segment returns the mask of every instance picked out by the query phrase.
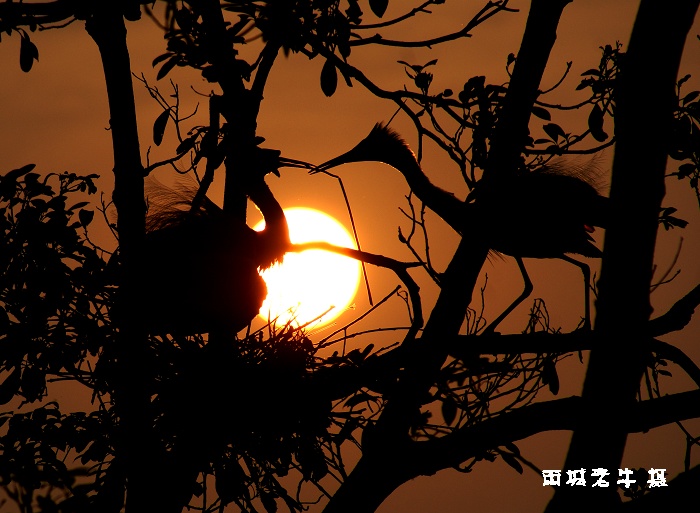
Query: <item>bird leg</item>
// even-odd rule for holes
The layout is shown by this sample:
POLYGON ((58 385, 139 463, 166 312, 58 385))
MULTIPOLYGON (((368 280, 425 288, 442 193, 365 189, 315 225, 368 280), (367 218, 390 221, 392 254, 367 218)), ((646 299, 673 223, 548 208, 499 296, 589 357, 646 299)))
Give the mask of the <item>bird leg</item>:
POLYGON ((524 287, 523 291, 518 298, 485 329, 484 334, 491 334, 495 332, 495 328, 521 303, 532 293, 533 287, 521 257, 514 257, 517 263, 524 281, 524 287))
POLYGON ((584 278, 584 302, 585 300, 584 309, 584 324, 583 329, 587 330, 591 330, 590 309, 590 269, 588 265, 563 254, 560 258, 580 268, 584 278))

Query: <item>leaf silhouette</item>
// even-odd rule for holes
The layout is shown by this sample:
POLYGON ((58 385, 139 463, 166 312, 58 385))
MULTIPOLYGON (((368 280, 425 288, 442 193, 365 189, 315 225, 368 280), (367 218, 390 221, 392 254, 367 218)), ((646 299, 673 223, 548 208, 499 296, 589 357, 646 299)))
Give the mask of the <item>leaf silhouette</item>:
POLYGON ((337 72, 336 68, 333 63, 329 60, 327 60, 322 69, 320 79, 321 88, 324 93, 327 97, 331 97, 335 93, 337 86, 337 72))
POLYGON ((20 68, 25 72, 29 72, 33 65, 33 61, 39 59, 38 49, 26 34, 22 34, 20 46, 20 68))
POLYGON ((594 105, 593 109, 592 109, 588 119, 588 125, 592 135, 597 141, 601 142, 605 141, 608 137, 608 135, 603 129, 604 114, 602 110, 598 105, 594 105))
POLYGON ((159 80, 165 76, 166 76, 169 71, 176 65, 180 62, 180 55, 175 55, 166 61, 160 69, 157 74, 157 80, 159 80))
POLYGON ((558 125, 554 123, 549 123, 543 126, 543 130, 550 136, 553 141, 557 141, 558 137, 565 138, 566 135, 563 129, 558 125))
POLYGON ((377 17, 382 18, 385 13, 388 6, 388 0, 369 0, 369 4, 372 11, 377 17))
POLYGON ((13 398, 19 389, 20 385, 20 366, 15 366, 13 371, 7 376, 0 386, 0 404, 6 404, 13 398))
POLYGON ((457 407, 453 400, 448 399, 442 400, 441 412, 444 419, 447 425, 451 425, 454 421, 456 417, 457 411, 457 407))
POLYGON ((534 106, 532 110, 532 114, 537 117, 544 120, 549 121, 551 121, 551 115, 548 110, 545 109, 541 107, 535 106, 534 106))
POLYGON ((158 147, 162 142, 164 134, 170 115, 170 109, 166 109, 157 117, 154 123, 153 128, 153 138, 154 142, 158 147))
POLYGON ((78 215, 80 223, 83 227, 87 227, 92 221, 94 217, 94 211, 81 209, 78 213, 78 215))

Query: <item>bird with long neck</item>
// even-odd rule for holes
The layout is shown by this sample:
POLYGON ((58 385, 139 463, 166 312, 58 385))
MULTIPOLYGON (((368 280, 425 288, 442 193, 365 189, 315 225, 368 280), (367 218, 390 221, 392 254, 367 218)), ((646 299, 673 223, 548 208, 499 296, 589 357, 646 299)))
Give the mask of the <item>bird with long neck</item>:
MULTIPOLYGON (((141 285, 150 298, 143 320, 149 332, 186 334, 201 333, 217 330, 236 332, 248 325, 258 312, 267 294, 267 288, 258 271, 281 261, 290 244, 288 226, 282 208, 266 183, 263 174, 246 182, 247 195, 260 211, 265 221, 265 228, 258 232, 249 227, 244 221, 233 218, 206 197, 193 210, 192 203, 198 188, 196 183, 185 184, 171 190, 152 180, 147 183, 147 194, 150 203, 141 280, 141 285)), ((279 166, 311 168, 310 164, 280 158, 279 166)))
POLYGON ((399 134, 383 125, 378 123, 374 127, 368 136, 349 151, 318 166, 310 171, 312 174, 325 171, 341 165, 354 162, 373 161, 384 163, 400 171, 406 180, 412 191, 427 205, 456 230, 460 233, 463 220, 463 203, 451 193, 434 185, 424 173, 412 150, 399 134))
POLYGON ((413 152, 399 134, 381 124, 377 124, 366 138, 349 151, 316 167, 311 173, 322 172, 346 163, 366 161, 376 161, 385 163, 401 172, 414 194, 429 208, 441 217, 456 231, 464 236, 468 233, 482 240, 491 250, 515 257, 526 285, 520 296, 485 329, 491 333, 507 315, 532 293, 532 285, 521 258, 559 258, 578 266, 584 275, 585 285, 585 325, 590 326, 589 297, 590 270, 587 265, 572 258, 566 254, 578 254, 589 257, 599 257, 603 254, 594 244, 590 234, 594 227, 605 227, 607 215, 607 199, 600 194, 584 169, 565 169, 561 167, 544 167, 536 171, 519 173, 505 180, 493 181, 487 185, 479 184, 465 203, 448 192, 432 184, 423 171, 413 152))

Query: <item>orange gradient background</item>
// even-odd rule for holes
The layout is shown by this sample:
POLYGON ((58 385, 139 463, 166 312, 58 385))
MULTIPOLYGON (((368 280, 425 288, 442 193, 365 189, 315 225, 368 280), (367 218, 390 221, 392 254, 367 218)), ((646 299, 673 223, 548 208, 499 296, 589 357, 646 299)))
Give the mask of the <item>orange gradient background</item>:
MULTIPOLYGON (((112 186, 112 161, 106 91, 97 49, 79 21, 66 28, 31 34, 41 58, 28 75, 19 69, 19 37, 3 35, 0 45, 0 106, 1 173, 34 162, 39 172, 64 171, 101 174, 100 185, 107 198, 112 186)), ((389 121, 396 109, 394 104, 371 96, 358 84, 349 89, 341 79, 336 94, 329 99, 320 91, 319 78, 323 61, 293 54, 288 57, 280 55, 270 75, 258 124, 258 134, 266 138, 264 146, 280 149, 285 157, 320 163, 354 146, 379 121, 389 121)), ((384 89, 400 89, 408 80, 399 59, 420 65, 435 58, 433 90, 448 88, 458 91, 470 76, 484 75, 489 83, 506 83, 506 55, 518 51, 530 2, 521 0, 508 4, 520 12, 500 14, 474 30, 472 37, 427 49, 356 47, 349 59, 384 89)), ((524 513, 541 511, 552 493, 539 475, 527 469, 522 477, 501 461, 479 464, 469 476, 449 469, 405 484, 380 507, 379 512, 422 513, 435 510, 445 513, 518 511, 524 513)), ((573 62, 569 77, 547 100, 552 103, 574 103, 584 96, 574 91, 583 71, 597 66, 602 45, 628 42, 638 1, 576 0, 566 8, 541 89, 552 87, 564 73, 567 61, 573 62)), ((363 249, 407 261, 413 256, 397 239, 397 227, 410 228, 398 207, 405 207, 408 187, 399 172, 381 164, 367 163, 338 168, 348 192, 363 249)), ((656 315, 661 313, 700 281, 700 215, 697 202, 687 183, 669 179, 664 206, 678 207, 678 216, 690 222, 686 230, 659 231, 657 258, 658 277, 670 266, 682 237, 683 247, 677 265, 680 276, 651 295, 656 315)), ((532 298, 523 304, 500 326, 502 331, 517 331, 524 326, 533 297, 545 298, 553 325, 572 331, 582 316, 580 270, 559 260, 525 260, 535 288, 532 298)), ((337 181, 322 175, 309 176, 305 170, 289 169, 266 180, 283 207, 307 207, 325 211, 349 228, 348 214, 337 181)), ((669 478, 681 470, 686 440, 675 426, 668 426, 643 436, 631 435, 623 464, 630 467, 669 468, 669 478)), ((391 31, 386 36, 414 40, 456 31, 483 5, 479 2, 452 1, 391 31)), ((483 268, 480 287, 488 274, 485 315, 492 320, 521 291, 522 279, 512 258, 491 258, 483 268)), ((156 84, 151 61, 165 49, 162 33, 149 19, 127 24, 133 72, 156 84)), ((176 143, 171 125, 160 148, 152 144, 152 124, 161 111, 138 81, 134 83, 144 163, 150 145, 150 161, 170 157, 176 143)), ((544 433, 518 443, 523 455, 543 469, 562 469, 569 432, 544 433)), ((191 89, 207 95, 213 88, 197 74, 178 68, 157 84, 165 96, 172 93, 168 79, 179 83, 183 112, 188 113, 200 102, 200 116, 205 116, 206 99, 191 89)), ((431 180, 463 198, 467 192, 458 171, 439 149, 429 144, 424 147, 423 166, 431 180)), ((428 214, 433 264, 442 271, 456 248, 457 238, 435 215, 428 214)), ((380 326, 407 326, 405 303, 396 297, 355 327, 355 331, 380 326)), ((700 26, 697 21, 688 39, 680 74, 694 74, 685 91, 700 89, 700 26)), ((560 396, 579 394, 586 365, 571 357, 559 366, 562 388, 560 396)), ((700 362, 700 314, 683 332, 663 337, 700 362)), ((367 267, 374 297, 382 298, 400 283, 390 271, 367 267)), ((588 112, 555 113, 554 121, 570 131, 583 130, 588 112)), ((425 312, 430 313, 438 289, 418 271, 412 271, 421 284, 425 312)), ((401 114, 391 124, 412 146, 417 143, 411 123, 401 114)), ((357 312, 344 312, 335 323, 344 324, 370 307, 362 286, 356 297, 357 312)), ((392 334, 352 340, 356 346, 389 344, 402 335, 392 334)), ((675 378, 667 393, 692 387, 679 370, 673 369, 675 378)), ((390 19, 415 3, 393 0, 384 18, 390 19)), ((221 180, 217 178, 210 194, 214 201, 222 200, 221 180)), ((608 149, 599 165, 608 173, 614 149, 608 149)), ((95 232, 95 238, 107 245, 113 244, 109 234, 95 232)), ((167 183, 167 167, 155 172, 167 183)), ((700 422, 687 424, 700 435, 700 422)), ((590 260, 593 272, 599 272, 599 262, 590 260)), ((601 247, 603 230, 594 233, 601 247)), ((252 208, 250 225, 259 220, 252 208)), ((374 20, 368 9, 364 21, 374 20)))

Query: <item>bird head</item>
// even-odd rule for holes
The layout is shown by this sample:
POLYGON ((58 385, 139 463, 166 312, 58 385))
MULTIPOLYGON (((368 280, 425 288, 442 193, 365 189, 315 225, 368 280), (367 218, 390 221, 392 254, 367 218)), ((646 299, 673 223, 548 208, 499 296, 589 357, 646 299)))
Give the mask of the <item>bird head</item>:
POLYGON ((406 163, 416 164, 416 158, 414 153, 398 133, 378 122, 368 135, 353 148, 344 154, 327 161, 311 170, 311 174, 322 172, 346 163, 371 161, 382 162, 400 170, 404 167, 406 163))

